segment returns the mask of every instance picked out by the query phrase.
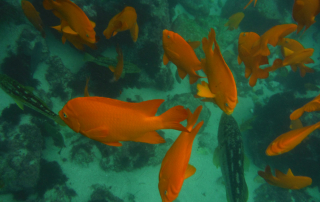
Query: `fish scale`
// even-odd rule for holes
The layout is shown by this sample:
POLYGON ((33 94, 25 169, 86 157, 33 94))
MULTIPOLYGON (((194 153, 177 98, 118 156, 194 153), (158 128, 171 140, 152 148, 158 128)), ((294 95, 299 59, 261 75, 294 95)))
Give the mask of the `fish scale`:
POLYGON ((221 170, 225 185, 228 202, 246 202, 248 199, 248 190, 244 175, 244 151, 242 139, 240 130, 236 121, 231 115, 227 115, 223 113, 220 120, 218 132, 219 161, 220 161, 221 170))

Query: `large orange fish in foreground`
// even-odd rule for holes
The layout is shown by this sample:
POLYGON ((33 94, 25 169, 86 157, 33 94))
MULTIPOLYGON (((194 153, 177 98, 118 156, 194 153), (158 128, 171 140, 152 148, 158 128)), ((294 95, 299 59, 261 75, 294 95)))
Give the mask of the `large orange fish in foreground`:
POLYGON ((63 32, 76 35, 78 34, 82 39, 90 43, 96 43, 96 34, 94 30, 95 23, 90 21, 86 15, 80 7, 79 7, 74 3, 69 0, 44 0, 43 5, 46 10, 52 10, 52 11, 56 16, 62 20, 65 20, 68 24, 70 26, 62 27, 62 32, 63 32))
POLYGON ((142 142, 152 144, 164 143, 166 141, 155 131, 162 129, 172 129, 189 132, 185 127, 179 123, 188 117, 188 111, 181 106, 173 107, 159 116, 155 116, 159 106, 165 101, 162 99, 151 100, 138 103, 131 103, 104 97, 80 97, 71 100, 60 110, 59 115, 64 122, 73 130, 78 133, 107 145, 114 146, 123 146, 119 141, 129 141, 142 142))
POLYGON ((216 35, 214 29, 211 28, 211 30, 208 36, 208 39, 204 37, 202 40, 202 47, 206 57, 206 59, 202 59, 203 70, 207 76, 208 80, 208 84, 204 81, 200 84, 197 85, 198 91, 197 95, 201 97, 209 98, 213 98, 214 101, 219 107, 222 110, 227 114, 232 114, 235 107, 238 101, 237 96, 237 91, 235 81, 232 73, 223 58, 218 44, 216 40, 216 35), (214 43, 214 51, 211 49, 214 43))
POLYGON ((45 38, 45 32, 44 30, 42 21, 39 15, 39 14, 34 7, 30 2, 25 0, 21 0, 21 5, 24 13, 27 18, 33 25, 37 30, 41 32, 42 37, 45 38))
POLYGON ((163 65, 167 65, 170 60, 173 63, 177 66, 178 73, 180 78, 184 79, 187 74, 190 76, 189 80, 190 84, 195 83, 201 77, 194 72, 202 69, 201 63, 194 52, 193 47, 189 44, 197 44, 195 43, 186 41, 178 34, 168 30, 163 30, 163 35, 162 37, 164 53, 163 58, 163 65))
POLYGON ((128 30, 130 30, 130 33, 133 40, 135 42, 137 41, 138 35, 139 30, 137 22, 137 15, 135 9, 132 7, 127 6, 119 13, 112 18, 109 22, 108 26, 104 31, 103 33, 106 38, 109 39, 113 36, 115 36, 118 32, 128 30))
POLYGON ((289 34, 293 32, 297 29, 297 25, 293 24, 284 24, 282 25, 277 25, 273 27, 267 31, 261 36, 259 40, 255 42, 251 50, 254 55, 256 55, 260 54, 264 56, 266 56, 270 55, 270 51, 267 45, 269 44, 275 47, 278 43, 283 38, 289 34))
POLYGON ((320 127, 320 122, 316 123, 316 124, 297 129, 289 131, 289 132, 283 134, 278 137, 270 144, 266 150, 266 154, 269 156, 273 156, 282 154, 292 150, 293 149, 303 140, 311 133, 315 130, 320 127))
POLYGON ((310 177, 302 176, 294 176, 290 168, 288 170, 287 174, 285 174, 280 171, 276 169, 275 170, 275 176, 272 175, 271 169, 269 165, 267 165, 264 172, 262 171, 258 171, 258 175, 265 179, 266 182, 271 185, 287 189, 301 189, 308 186, 312 184, 312 180, 310 177))
POLYGON ((118 60, 117 65, 116 67, 110 66, 109 67, 110 70, 114 73, 114 77, 112 81, 118 81, 121 76, 123 69, 124 63, 123 56, 121 48, 117 46, 116 50, 118 54, 117 58, 118 60))
POLYGON ((225 27, 228 26, 228 30, 233 31, 231 30, 237 29, 240 23, 244 17, 245 16, 243 12, 239 12, 234 14, 230 17, 229 18, 228 22, 224 25, 225 27))
POLYGON ((308 112, 319 111, 320 109, 320 95, 317 96, 311 101, 306 104, 302 107, 298 109, 291 113, 290 118, 291 120, 295 120, 301 117, 304 112, 308 112))
MULTIPOLYGON (((254 0, 250 0, 246 6, 243 8, 246 9, 253 1, 254 0)), ((254 8, 257 2, 257 0, 255 0, 254 4, 254 8)))
POLYGON ((249 81, 249 85, 252 87, 256 85, 257 79, 266 79, 269 75, 269 71, 262 69, 259 68, 260 65, 268 64, 268 60, 267 56, 263 56, 259 54, 255 56, 250 52, 250 50, 253 44, 260 39, 259 35, 253 32, 243 32, 239 34, 238 47, 238 63, 239 65, 243 62, 245 66, 245 78, 249 78, 250 77, 249 81))
POLYGON ((203 121, 199 122, 193 129, 193 127, 196 123, 200 113, 202 109, 202 106, 198 106, 193 115, 188 108, 187 128, 191 133, 182 132, 167 152, 162 162, 160 171, 159 176, 159 182, 158 186, 162 202, 171 202, 175 200, 178 196, 183 184, 184 180, 192 175, 196 172, 196 168, 189 164, 188 164, 191 154, 193 141, 199 130, 203 126, 203 121))
POLYGON ((298 24, 297 33, 299 33, 303 28, 305 26, 305 32, 314 22, 315 24, 315 16, 319 14, 320 10, 320 4, 319 0, 295 0, 294 2, 292 15, 295 22, 296 21, 298 24))

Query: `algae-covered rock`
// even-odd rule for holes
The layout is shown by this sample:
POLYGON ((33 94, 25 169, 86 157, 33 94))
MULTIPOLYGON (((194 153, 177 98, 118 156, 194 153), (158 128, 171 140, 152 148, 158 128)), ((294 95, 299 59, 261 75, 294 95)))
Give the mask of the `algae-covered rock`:
POLYGON ((210 0, 203 0, 199 1, 189 0, 178 0, 178 4, 179 2, 188 12, 196 17, 197 16, 208 16, 210 12, 210 0))

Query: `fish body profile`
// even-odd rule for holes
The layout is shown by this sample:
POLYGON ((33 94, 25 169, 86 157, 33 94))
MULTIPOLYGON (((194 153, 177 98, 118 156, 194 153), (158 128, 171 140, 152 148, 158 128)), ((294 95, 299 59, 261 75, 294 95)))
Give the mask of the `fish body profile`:
POLYGON ((24 13, 27 18, 39 32, 41 32, 42 37, 45 38, 45 32, 44 30, 42 21, 39 15, 39 14, 34 7, 30 2, 25 0, 21 0, 21 5, 24 13))
POLYGON ((320 95, 317 96, 311 101, 306 104, 302 107, 298 109, 291 113, 290 118, 291 120, 295 120, 299 118, 303 115, 304 112, 308 112, 319 111, 320 109, 320 95))
POLYGON ((0 74, 0 85, 1 89, 14 99, 19 108, 24 109, 24 105, 52 119, 61 125, 65 125, 65 123, 61 120, 59 116, 48 108, 43 101, 32 93, 33 88, 29 87, 26 87, 21 84, 15 80, 4 74, 0 74))
POLYGON ((228 30, 233 31, 231 30, 237 29, 240 23, 244 17, 245 16, 243 12, 239 12, 234 14, 230 17, 229 18, 228 22, 224 25, 225 27, 228 26, 228 30))
POLYGON ((142 142, 152 144, 164 143, 166 141, 155 131, 162 129, 174 129, 189 132, 186 128, 179 123, 188 117, 188 111, 182 106, 176 106, 171 108, 159 116, 155 116, 159 106, 165 101, 161 99, 151 100, 138 103, 131 103, 109 98, 99 97, 79 97, 68 101, 66 105, 60 110, 59 115, 62 120, 73 130, 89 138, 111 146, 123 146, 119 141, 129 141, 142 142))
POLYGON ((248 199, 248 188, 245 180, 244 173, 244 151, 241 133, 237 123, 235 119, 230 115, 223 113, 222 114, 219 125, 218 134, 218 146, 216 150, 214 155, 216 159, 214 159, 214 164, 220 164, 221 168, 222 175, 225 183, 226 193, 227 198, 228 202, 246 202, 248 199))
POLYGON ((197 121, 203 106, 198 106, 193 115, 188 109, 187 129, 191 132, 182 132, 167 152, 162 162, 161 167, 159 174, 159 182, 158 186, 162 202, 171 202, 175 200, 178 196, 183 184, 184 180, 192 175, 196 172, 196 168, 189 164, 188 164, 191 154, 193 141, 199 130, 203 126, 203 121, 200 122, 193 128, 197 121))

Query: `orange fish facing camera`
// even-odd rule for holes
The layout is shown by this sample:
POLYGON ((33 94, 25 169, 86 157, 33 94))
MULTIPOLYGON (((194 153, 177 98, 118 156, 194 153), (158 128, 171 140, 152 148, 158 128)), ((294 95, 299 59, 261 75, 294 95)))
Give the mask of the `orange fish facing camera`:
POLYGON ((137 41, 139 29, 137 22, 137 14, 134 8, 132 7, 127 6, 119 13, 112 18, 109 22, 108 27, 104 30, 103 35, 108 39, 109 39, 113 36, 115 36, 118 32, 123 31, 130 30, 130 33, 133 40, 135 42, 137 41))
POLYGON ((232 114, 235 107, 238 101, 237 96, 237 90, 234 78, 232 73, 225 61, 220 51, 219 45, 216 40, 216 36, 215 32, 212 27, 207 39, 205 36, 202 40, 202 47, 206 58, 201 61, 204 71, 207 76, 208 80, 208 85, 203 80, 202 84, 198 84, 197 87, 198 91, 197 95, 201 97, 209 98, 213 98, 214 102, 219 106, 219 108, 227 114, 232 114), (214 43, 214 50, 211 49, 214 43))
POLYGON ((204 122, 203 121, 199 122, 194 128, 203 106, 198 106, 193 115, 188 108, 187 129, 192 132, 182 132, 167 152, 162 162, 161 167, 159 174, 159 182, 158 186, 162 202, 171 202, 175 200, 178 196, 183 184, 184 180, 191 176, 196 172, 196 168, 189 164, 188 165, 191 154, 193 141, 195 137, 202 126, 204 122))
POLYGON ((134 103, 126 102, 109 98, 99 97, 79 97, 71 100, 60 110, 59 115, 66 124, 73 130, 89 138, 111 146, 123 146, 119 141, 129 141, 142 142, 152 144, 164 143, 166 141, 155 131, 162 129, 173 129, 181 131, 190 132, 179 123, 188 117, 188 111, 181 105, 173 107, 159 116, 155 116, 159 106, 165 101, 162 99, 151 100, 138 103, 134 103))
POLYGON ((294 176, 290 168, 288 170, 287 174, 285 174, 280 171, 276 169, 275 168, 275 172, 276 176, 273 176, 269 165, 267 165, 265 169, 265 171, 258 171, 258 175, 265 179, 266 182, 271 185, 287 189, 301 189, 308 186, 312 184, 312 180, 310 177, 302 176, 294 176))
POLYGON ((190 84, 195 83, 201 77, 195 72, 202 68, 201 63, 197 57, 190 43, 193 45, 197 43, 195 43, 186 41, 178 34, 168 30, 163 30, 163 34, 162 39, 164 52, 163 59, 163 65, 167 65, 170 60, 173 63, 177 66, 178 73, 180 78, 184 79, 187 74, 189 75, 189 80, 190 84))
POLYGON ((273 156, 282 154, 292 150, 293 149, 303 140, 311 133, 315 130, 320 127, 320 122, 316 123, 316 124, 296 129, 283 134, 278 137, 273 141, 271 143, 266 150, 266 154, 269 156, 273 156))
POLYGON ((39 14, 34 7, 30 2, 25 0, 21 0, 21 6, 24 13, 27 18, 33 25, 37 30, 41 32, 42 37, 45 38, 45 32, 44 30, 42 21, 39 15, 39 14))
POLYGON ((44 0, 43 5, 46 10, 52 10, 53 13, 59 18, 66 21, 70 27, 66 26, 67 27, 62 27, 62 32, 65 32, 71 34, 77 35, 77 34, 84 40, 90 43, 96 43, 96 34, 94 30, 95 23, 91 22, 81 8, 79 7, 74 3, 69 0, 44 0))

